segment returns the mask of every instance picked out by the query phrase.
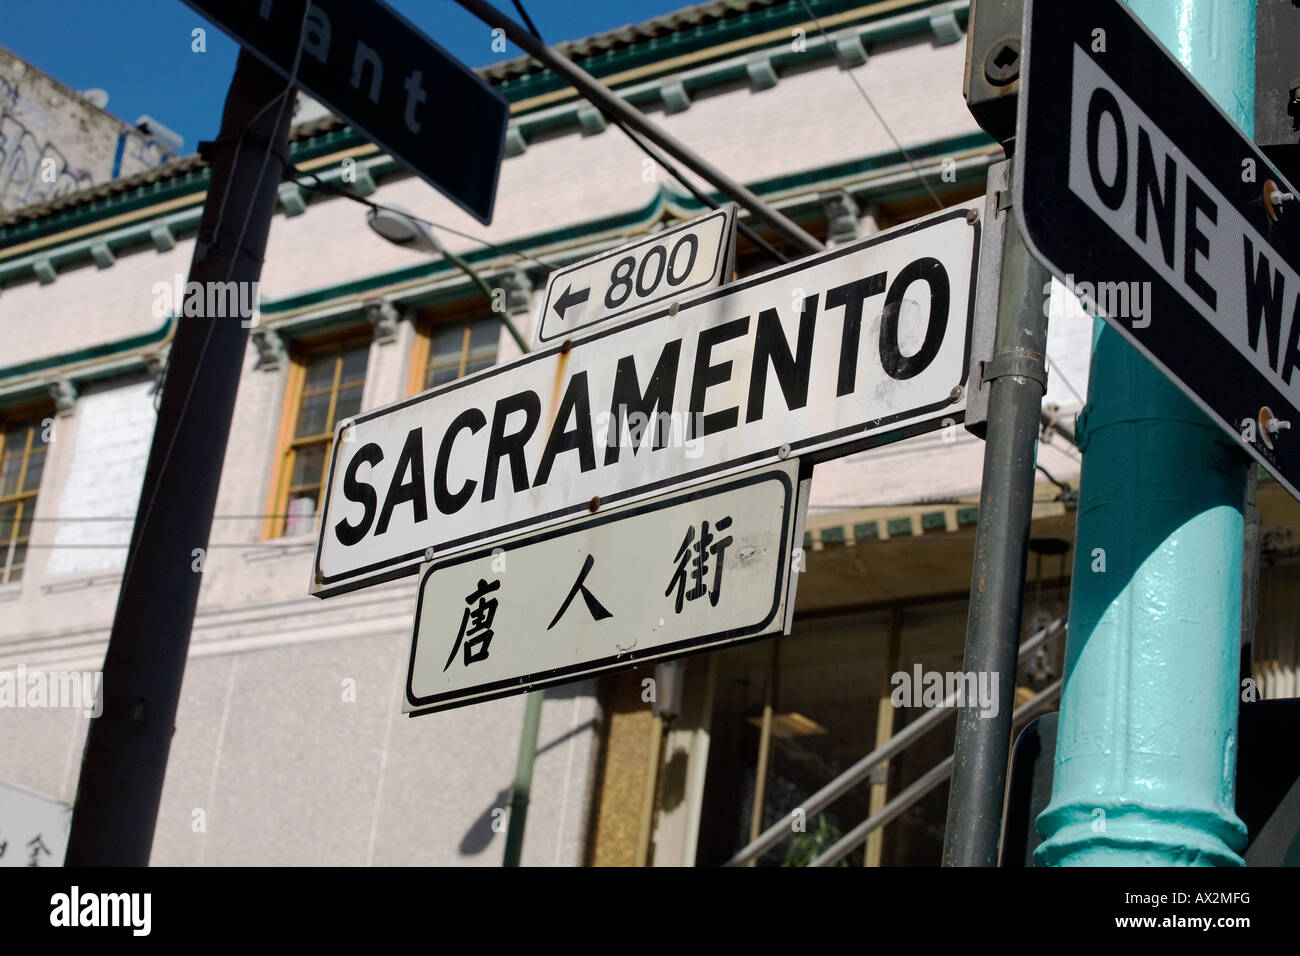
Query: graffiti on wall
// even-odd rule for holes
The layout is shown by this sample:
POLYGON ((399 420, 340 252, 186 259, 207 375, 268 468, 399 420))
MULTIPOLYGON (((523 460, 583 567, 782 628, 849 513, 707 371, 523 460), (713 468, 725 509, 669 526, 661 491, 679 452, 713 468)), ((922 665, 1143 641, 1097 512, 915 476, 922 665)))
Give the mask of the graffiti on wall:
MULTIPOLYGON (((102 114, 104 120, 120 126, 114 155, 71 160, 46 132, 41 131, 22 108, 18 87, 0 76, 0 208, 11 209, 50 200, 93 185, 97 177, 87 163, 91 163, 102 181, 128 175, 158 166, 174 157, 170 151, 142 133, 102 114)), ((83 144, 64 144, 75 149, 83 144)))
POLYGON ((88 170, 71 167, 61 151, 50 141, 41 142, 12 113, 0 113, 0 207, 11 209, 58 197, 93 184, 93 178, 88 170))

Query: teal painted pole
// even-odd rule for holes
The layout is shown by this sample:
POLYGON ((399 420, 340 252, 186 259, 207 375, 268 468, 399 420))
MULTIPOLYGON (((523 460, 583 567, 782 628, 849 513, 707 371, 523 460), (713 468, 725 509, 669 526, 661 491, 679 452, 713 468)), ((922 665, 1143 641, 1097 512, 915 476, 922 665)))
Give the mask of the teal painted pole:
MULTIPOLYGON (((1034 855, 1038 865, 1240 865, 1247 832, 1234 811, 1244 505, 1248 468, 1246 456, 1188 399, 1115 331, 1098 320, 1094 333, 1088 401, 1078 427, 1083 458, 1065 671, 1051 801, 1036 822, 1044 840, 1034 855)), ((1253 135, 1255 0, 1129 0, 1129 5, 1247 134, 1253 135)))

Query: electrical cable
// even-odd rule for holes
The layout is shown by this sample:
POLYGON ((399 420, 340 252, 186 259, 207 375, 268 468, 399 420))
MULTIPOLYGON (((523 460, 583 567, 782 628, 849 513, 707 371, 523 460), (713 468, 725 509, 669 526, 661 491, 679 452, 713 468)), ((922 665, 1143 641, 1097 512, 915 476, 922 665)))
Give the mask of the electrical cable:
POLYGON ((479 244, 494 251, 530 260, 552 271, 559 267, 522 250, 504 247, 481 238, 412 214, 406 211, 375 202, 332 183, 325 182, 313 171, 299 169, 291 163, 286 163, 283 179, 301 187, 326 194, 346 198, 377 211, 386 211, 404 216, 416 222, 438 229, 479 244), (300 181, 297 176, 310 176, 315 182, 311 183, 300 181))
MULTIPOLYGON (((699 202, 711 209, 717 210, 720 204, 697 188, 674 166, 660 153, 656 152, 648 142, 633 130, 628 127, 617 116, 612 116, 597 104, 593 104, 603 117, 618 128, 643 152, 661 167, 699 202)), ((736 221, 738 229, 756 247, 779 263, 787 263, 791 261, 790 257, 780 252, 740 219, 738 213, 736 221)), ((540 42, 546 43, 524 8, 521 0, 512 0, 530 33, 540 42)))
MULTIPOLYGON (((852 71, 846 70, 847 74, 868 106, 915 174, 923 187, 933 200, 938 209, 944 209, 942 202, 921 173, 919 168, 876 107, 852 71)), ((811 8, 807 0, 800 0, 806 12, 826 42, 833 46, 833 41, 811 8)))

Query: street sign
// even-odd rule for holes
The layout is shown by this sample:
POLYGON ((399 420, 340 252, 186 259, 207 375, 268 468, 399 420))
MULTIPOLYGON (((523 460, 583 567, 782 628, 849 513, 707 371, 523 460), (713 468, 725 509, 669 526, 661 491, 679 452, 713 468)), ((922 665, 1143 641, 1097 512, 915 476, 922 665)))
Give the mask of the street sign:
POLYGON ((1300 276, 1300 201, 1274 203, 1274 195, 1297 192, 1132 14, 1116 0, 1072 4, 1031 2, 1026 3, 1026 66, 1020 94, 1020 142, 1015 152, 1014 205, 1031 252, 1159 367, 1297 497, 1300 477, 1300 276))
POLYGON ((71 808, 46 798, 0 782, 0 845, 8 852, 0 852, 0 867, 62 866, 64 860, 68 839, 71 808))
POLYGON ((312 593, 324 596, 413 572, 428 550, 444 554, 607 507, 786 457, 831 458, 958 422, 964 412, 979 225, 976 217, 959 208, 790 264, 606 328, 339 423, 320 526, 312 593))
POLYGON ((427 712, 508 695, 787 631, 793 602, 792 549, 802 531, 797 459, 777 466, 721 480, 503 543, 422 565, 403 712, 427 712))
POLYGON ((502 96, 381 0, 313 0, 308 6, 304 27, 304 0, 184 0, 287 79, 292 73, 300 32, 304 37, 295 83, 480 222, 490 224, 505 137, 509 106, 502 96))
POLYGON ((686 223, 553 272, 549 279, 534 343, 538 347, 566 339, 575 333, 664 300, 679 299, 705 289, 718 287, 733 277, 735 252, 735 205, 729 205, 686 223))

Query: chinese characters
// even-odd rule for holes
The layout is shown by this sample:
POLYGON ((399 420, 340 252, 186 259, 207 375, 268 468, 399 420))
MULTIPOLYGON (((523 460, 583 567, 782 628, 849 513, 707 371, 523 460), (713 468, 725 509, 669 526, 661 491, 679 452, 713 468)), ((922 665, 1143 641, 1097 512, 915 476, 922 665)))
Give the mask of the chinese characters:
POLYGON ((693 601, 708 594, 710 605, 716 607, 721 593, 725 549, 733 543, 733 536, 719 538, 716 534, 727 530, 732 524, 732 516, 725 516, 716 522, 711 531, 709 520, 702 520, 698 540, 694 526, 688 528, 674 559, 677 566, 664 594, 669 597, 676 587, 675 612, 681 614, 685 601, 693 601), (711 557, 713 574, 711 586, 708 582, 711 557))
POLYGON ((486 659, 494 633, 492 626, 498 607, 498 600, 494 597, 488 599, 487 595, 500 589, 501 584, 498 579, 489 583, 481 578, 474 592, 465 598, 466 607, 463 613, 458 636, 444 667, 444 672, 448 669, 463 645, 464 649, 464 662, 466 666, 486 659))

